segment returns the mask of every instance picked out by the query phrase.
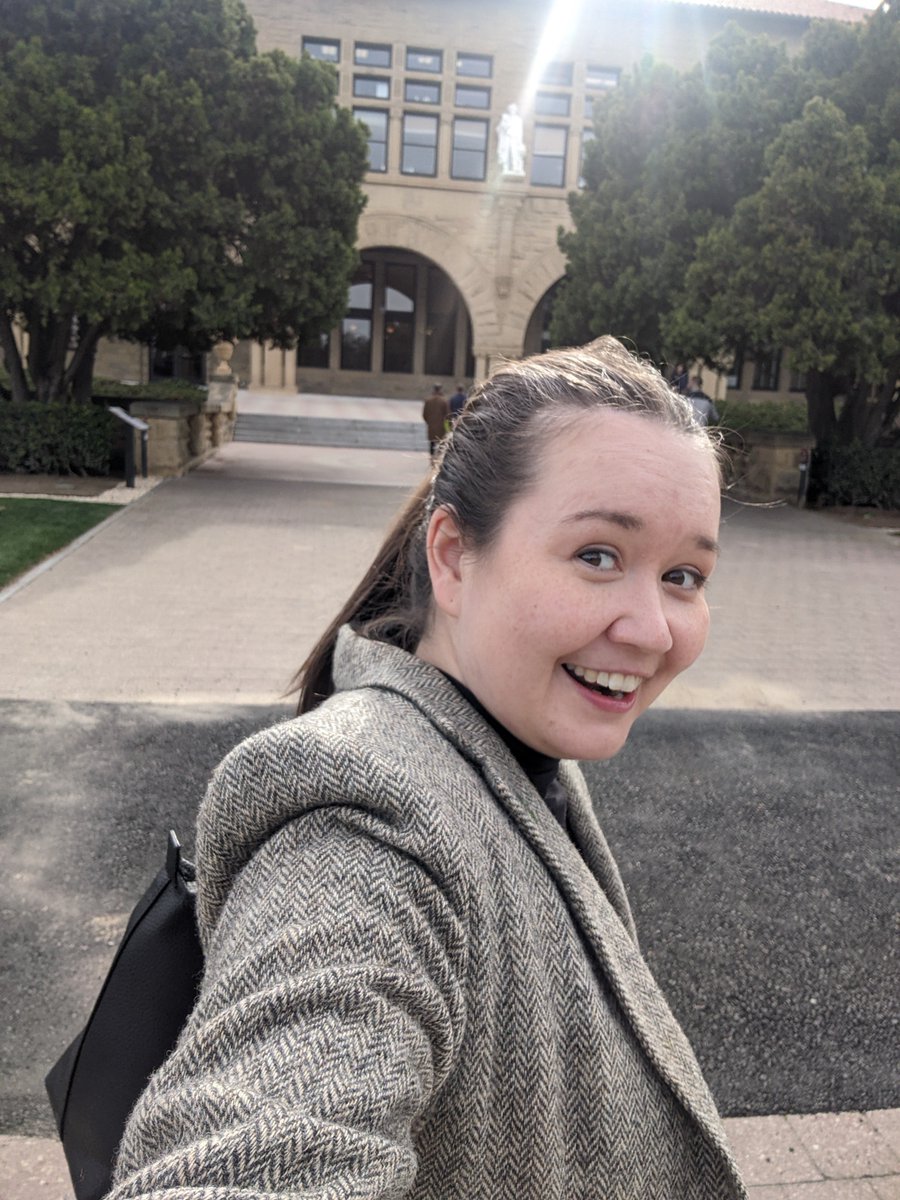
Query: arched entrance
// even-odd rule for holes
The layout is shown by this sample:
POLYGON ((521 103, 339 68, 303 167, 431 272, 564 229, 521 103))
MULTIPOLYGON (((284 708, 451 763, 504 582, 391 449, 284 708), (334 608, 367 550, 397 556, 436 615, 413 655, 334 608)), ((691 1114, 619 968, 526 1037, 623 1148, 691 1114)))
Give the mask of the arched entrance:
POLYGON ((451 386, 455 382, 470 382, 474 375, 471 317, 461 294, 447 273, 425 256, 393 247, 380 247, 363 250, 359 267, 349 288, 347 312, 337 328, 313 342, 300 345, 297 352, 297 385, 301 391, 396 397, 420 397, 437 382, 451 386))
POLYGON ((544 294, 538 302, 533 311, 527 326, 524 340, 523 353, 527 355, 544 352, 550 348, 550 324, 552 317, 554 299, 562 282, 561 278, 555 282, 544 294))

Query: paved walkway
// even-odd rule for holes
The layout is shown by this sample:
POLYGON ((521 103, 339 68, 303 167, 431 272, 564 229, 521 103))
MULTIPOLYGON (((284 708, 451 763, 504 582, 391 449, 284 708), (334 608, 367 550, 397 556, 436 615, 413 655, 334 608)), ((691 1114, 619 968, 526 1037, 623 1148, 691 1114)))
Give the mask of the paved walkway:
MULTIPOLYGON (((353 584, 406 493, 429 467, 425 454, 233 445, 191 475, 162 484, 0 605, 0 698, 177 703, 276 703, 297 664, 353 584)), ((713 633, 705 658, 667 697, 669 706, 799 711, 900 710, 900 646, 896 637, 896 597, 900 592, 900 539, 888 531, 856 528, 808 511, 731 507, 723 531, 724 558, 711 587, 713 633)), ((877 1112, 743 1118, 726 1123, 755 1200, 900 1200, 900 1109, 877 1112)), ((59 1147, 43 1138, 0 1137, 0 1194, 4 1200, 69 1199, 59 1147)), ((241 405, 305 405, 310 416, 314 398, 243 395, 241 405)), ((380 407, 354 399, 345 403, 396 420, 395 401, 380 407)))

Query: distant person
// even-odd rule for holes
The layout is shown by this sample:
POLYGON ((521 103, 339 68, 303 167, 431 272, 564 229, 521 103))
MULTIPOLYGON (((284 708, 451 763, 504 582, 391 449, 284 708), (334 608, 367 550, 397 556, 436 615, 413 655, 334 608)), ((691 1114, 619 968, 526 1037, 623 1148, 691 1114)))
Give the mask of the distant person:
POLYGON ((703 390, 701 376, 693 376, 690 380, 690 384, 687 397, 693 408, 696 421, 704 427, 710 424, 718 424, 721 418, 712 399, 703 390))
POLYGON ((689 379, 687 369, 683 363, 678 363, 674 368, 670 379, 673 389, 681 395, 686 395, 689 389, 689 379))
POLYGON ((440 385, 435 385, 430 396, 424 401, 422 415, 426 424, 431 454, 434 458, 437 446, 445 432, 450 410, 448 401, 440 385))
POLYGON ((461 414, 467 399, 467 395, 461 383, 456 384, 456 392, 450 397, 449 404, 449 413, 451 425, 455 424, 461 414))

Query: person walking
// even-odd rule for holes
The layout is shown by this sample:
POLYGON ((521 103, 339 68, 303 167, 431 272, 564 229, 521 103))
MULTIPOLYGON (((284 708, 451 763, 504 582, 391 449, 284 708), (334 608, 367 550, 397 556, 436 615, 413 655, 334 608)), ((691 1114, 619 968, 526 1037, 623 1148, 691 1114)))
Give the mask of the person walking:
POLYGON ((135 1106, 121 1144, 111 1200, 327 1196, 334 1200, 486 1198, 493 1200, 741 1200, 746 1196, 714 1105, 691 1049, 642 958, 625 889, 575 760, 607 760, 623 747, 634 723, 702 650, 710 621, 704 587, 717 559, 721 475, 715 446, 662 376, 610 337, 504 365, 478 387, 367 572, 300 669, 298 716, 243 741, 218 768, 200 812, 197 835, 197 912, 207 963, 196 1007, 175 1049, 135 1106))
POLYGON ((721 419, 713 401, 703 390, 701 377, 696 375, 691 377, 687 398, 693 409, 696 421, 704 427, 710 424, 718 424, 721 419))
POLYGON ((449 415, 449 404, 441 386, 435 385, 430 396, 424 401, 422 415, 426 425, 431 456, 434 457, 438 444, 446 431, 446 425, 449 415))
POLYGON ((465 405, 467 397, 465 389, 461 383, 457 383, 456 390, 449 400, 449 414, 451 425, 454 425, 459 418, 465 405))

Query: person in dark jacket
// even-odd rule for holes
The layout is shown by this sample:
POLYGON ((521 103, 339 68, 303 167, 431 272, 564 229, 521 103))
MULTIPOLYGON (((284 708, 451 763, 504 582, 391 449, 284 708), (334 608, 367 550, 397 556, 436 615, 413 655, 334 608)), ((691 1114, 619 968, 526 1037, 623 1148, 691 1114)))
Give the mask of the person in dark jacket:
POLYGON ((702 651, 710 618, 703 587, 716 562, 720 473, 715 448, 686 403, 651 366, 606 337, 591 346, 504 364, 477 389, 362 581, 300 669, 298 717, 249 738, 217 770, 199 816, 197 844, 198 918, 207 964, 197 1005, 175 1049, 135 1106, 121 1145, 112 1200, 279 1198, 449 1200, 740 1200, 745 1194, 715 1108, 690 1048, 641 956, 624 887, 575 760, 603 760, 620 750, 635 720, 702 651))

